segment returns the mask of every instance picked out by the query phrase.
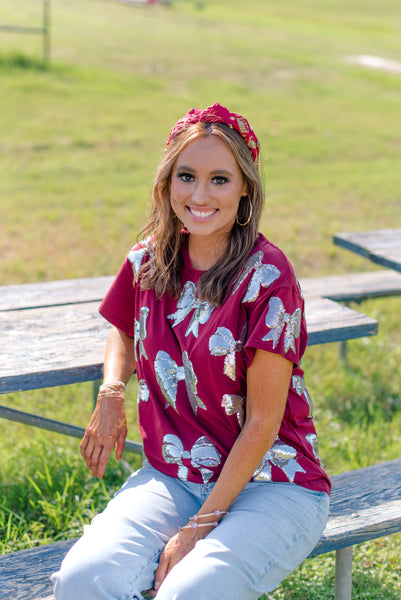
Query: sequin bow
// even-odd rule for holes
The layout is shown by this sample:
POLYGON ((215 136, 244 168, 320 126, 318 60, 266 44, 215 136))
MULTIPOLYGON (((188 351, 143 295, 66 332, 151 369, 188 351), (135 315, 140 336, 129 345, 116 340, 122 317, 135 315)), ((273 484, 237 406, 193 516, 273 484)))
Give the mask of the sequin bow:
POLYGON ((271 481, 271 466, 275 466, 283 471, 290 482, 293 483, 297 472, 305 473, 304 469, 299 465, 296 459, 297 452, 294 448, 286 444, 282 443, 280 439, 277 437, 274 443, 266 455, 252 477, 257 480, 271 481))
POLYGON ((265 321, 267 326, 270 330, 268 334, 262 338, 264 342, 270 340, 273 342, 273 347, 274 349, 277 345, 284 329, 286 327, 284 339, 284 347, 286 354, 290 348, 295 354, 295 339, 299 337, 300 333, 301 317, 301 311, 299 307, 291 314, 286 312, 283 303, 279 297, 271 297, 269 304, 269 309, 265 321))
POLYGON ((135 359, 138 360, 137 349, 137 345, 139 341, 139 357, 142 358, 142 356, 147 359, 146 349, 145 351, 144 341, 147 336, 146 323, 149 313, 149 308, 144 306, 140 310, 140 317, 139 321, 135 320, 134 327, 134 340, 135 344, 134 348, 135 352, 135 359))
POLYGON ((176 401, 178 385, 178 381, 184 381, 186 386, 187 392, 191 406, 196 415, 199 407, 206 410, 206 407, 197 394, 197 378, 187 352, 183 352, 182 356, 183 362, 183 366, 178 366, 176 362, 164 351, 158 351, 155 362, 155 372, 158 383, 166 400, 166 407, 171 406, 177 413, 176 401))
POLYGON ((143 246, 136 249, 133 249, 129 252, 128 257, 129 261, 131 262, 134 276, 135 281, 136 280, 144 257, 147 252, 147 248, 143 246))
POLYGON ((275 280, 279 278, 281 273, 277 267, 271 264, 263 264, 262 261, 264 255, 262 251, 258 251, 249 258, 246 263, 242 273, 237 282, 233 290, 232 294, 235 294, 238 289, 250 273, 254 270, 254 272, 248 284, 247 289, 242 299, 242 302, 252 302, 256 301, 259 295, 261 286, 265 288, 269 287, 275 280))
POLYGON ((225 327, 218 327, 215 334, 212 335, 209 340, 209 347, 210 353, 214 356, 225 356, 224 365, 224 374, 234 381, 235 381, 235 372, 236 362, 235 353, 241 351, 243 347, 243 340, 245 336, 245 331, 242 332, 241 339, 240 341, 235 341, 234 337, 230 330, 225 327))
POLYGON ((184 286, 180 297, 177 303, 177 310, 175 313, 168 315, 168 319, 174 320, 173 327, 174 327, 183 321, 193 309, 194 311, 185 334, 187 337, 191 332, 197 339, 199 331, 199 325, 207 322, 214 308, 214 306, 205 301, 200 301, 196 296, 196 287, 193 282, 189 281, 184 286))
POLYGON ((210 468, 216 467, 220 464, 221 456, 214 445, 206 436, 202 436, 196 440, 190 451, 186 451, 180 438, 173 434, 166 434, 163 439, 162 452, 164 460, 168 463, 178 465, 178 478, 182 480, 187 480, 188 476, 188 468, 183 465, 183 459, 190 459, 192 466, 200 471, 204 483, 208 482, 214 473, 210 468))
POLYGON ((306 387, 304 378, 298 375, 294 375, 292 378, 292 383, 293 387, 299 396, 303 395, 307 402, 309 407, 309 411, 308 418, 313 418, 313 406, 312 399, 306 387))
POLYGON ((177 135, 184 129, 190 125, 200 122, 211 123, 223 123, 237 131, 245 141, 252 154, 254 162, 258 163, 259 153, 259 142, 253 130, 250 126, 248 121, 244 117, 239 114, 230 112, 227 108, 217 103, 204 109, 192 108, 183 118, 179 120, 169 134, 166 145, 168 146, 177 135))

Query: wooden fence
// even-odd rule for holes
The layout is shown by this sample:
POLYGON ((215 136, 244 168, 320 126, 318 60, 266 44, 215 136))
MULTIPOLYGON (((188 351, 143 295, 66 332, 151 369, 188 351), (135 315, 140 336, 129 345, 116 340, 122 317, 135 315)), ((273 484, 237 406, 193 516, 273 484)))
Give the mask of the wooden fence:
POLYGON ((49 66, 50 60, 50 0, 43 0, 43 10, 42 25, 41 27, 6 25, 0 24, 0 31, 6 31, 27 34, 39 34, 43 36, 43 59, 45 64, 49 66))

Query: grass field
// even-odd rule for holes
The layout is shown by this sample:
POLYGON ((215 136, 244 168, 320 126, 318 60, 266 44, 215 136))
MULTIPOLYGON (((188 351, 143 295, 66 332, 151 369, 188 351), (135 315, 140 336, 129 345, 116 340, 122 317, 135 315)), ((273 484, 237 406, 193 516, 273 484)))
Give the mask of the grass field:
MULTIPOLYGON (((52 0, 51 68, 44 69, 40 36, 0 32, 0 285, 115 273, 146 219, 150 185, 170 127, 192 106, 205 106, 217 100, 248 116, 262 142, 262 166, 267 195, 261 230, 287 252, 300 277, 373 269, 369 262, 333 245, 331 236, 337 231, 400 226, 401 76, 350 64, 347 57, 365 54, 401 60, 401 16, 398 0, 340 0, 206 1, 177 0, 169 5, 139 8, 106 0, 52 0)), ((401 322, 399 298, 364 302, 359 309, 379 320, 379 336, 350 342, 348 364, 340 362, 336 345, 309 348, 304 364, 314 401, 320 453, 330 474, 401 456, 401 322)), ((95 482, 86 472, 77 453, 77 441, 0 421, 0 551, 5 552, 79 534, 83 525, 106 501, 137 461, 127 455, 123 464, 113 461, 103 482, 95 482)), ((401 597, 399 535, 356 547, 354 565, 354 599, 392 600, 401 597)), ((5 396, 1 402, 85 426, 91 410, 91 383, 5 396)), ((327 600, 333 598, 333 555, 307 561, 273 593, 275 600, 327 600)), ((38 25, 41 18, 41 0, 1 0, 0 24, 38 25)), ((130 437, 136 440, 136 383, 129 384, 130 437)))

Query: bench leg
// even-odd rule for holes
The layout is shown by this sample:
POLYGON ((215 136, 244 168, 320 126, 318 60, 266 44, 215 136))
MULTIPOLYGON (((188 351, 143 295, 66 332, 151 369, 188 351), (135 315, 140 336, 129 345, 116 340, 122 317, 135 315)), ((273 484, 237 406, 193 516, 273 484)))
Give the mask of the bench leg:
POLYGON ((352 569, 353 547, 351 546, 336 551, 335 583, 335 600, 351 600, 352 594, 352 569))
POLYGON ((347 340, 343 340, 339 342, 339 357, 342 362, 347 363, 348 351, 347 340))

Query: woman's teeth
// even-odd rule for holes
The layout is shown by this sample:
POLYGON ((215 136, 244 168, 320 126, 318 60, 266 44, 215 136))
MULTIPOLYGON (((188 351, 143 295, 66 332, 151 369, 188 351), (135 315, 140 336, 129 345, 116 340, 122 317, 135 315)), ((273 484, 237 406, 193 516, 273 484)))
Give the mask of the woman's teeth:
POLYGON ((206 217, 210 216, 214 213, 217 211, 214 209, 206 211, 199 211, 195 209, 191 208, 190 207, 190 211, 194 216, 199 217, 206 217))

